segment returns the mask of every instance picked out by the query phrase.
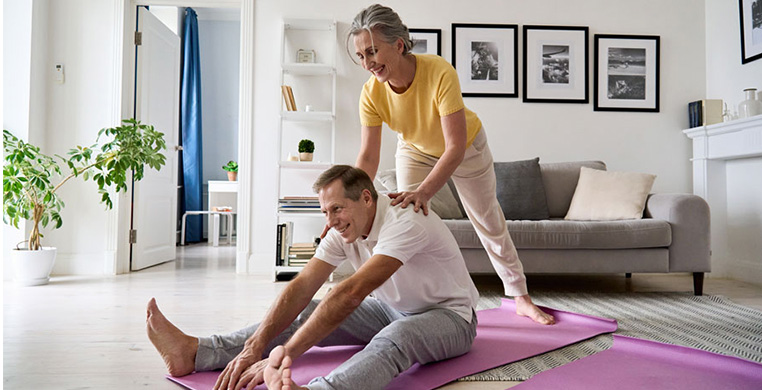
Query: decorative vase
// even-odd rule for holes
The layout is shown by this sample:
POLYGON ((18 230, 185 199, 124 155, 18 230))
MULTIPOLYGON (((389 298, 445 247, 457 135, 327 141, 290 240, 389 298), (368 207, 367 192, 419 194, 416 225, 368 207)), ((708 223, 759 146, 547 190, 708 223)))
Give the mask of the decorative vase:
POLYGON ((231 181, 237 181, 237 172, 229 171, 227 171, 228 180, 231 181))
POLYGON ((313 159, 313 153, 300 152, 299 155, 300 162, 301 161, 312 161, 313 159))
POLYGON ((14 279, 20 286, 27 286, 44 285, 49 282, 49 277, 54 265, 57 250, 53 247, 43 247, 39 250, 17 249, 11 250, 11 259, 14 270, 14 279))
POLYGON ((744 89, 745 97, 746 99, 739 104, 738 110, 739 118, 748 118, 757 115, 762 114, 762 103, 757 99, 756 92, 756 88, 748 88, 744 89))

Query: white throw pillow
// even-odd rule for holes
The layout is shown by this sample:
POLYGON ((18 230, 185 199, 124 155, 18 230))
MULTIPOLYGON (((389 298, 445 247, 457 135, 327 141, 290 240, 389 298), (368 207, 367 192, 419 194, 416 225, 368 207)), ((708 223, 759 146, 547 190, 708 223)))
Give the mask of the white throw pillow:
POLYGON ((568 212, 564 219, 569 220, 608 220, 641 219, 644 210, 647 197, 650 192, 656 177, 655 175, 641 173, 602 171, 585 167, 581 167, 579 180, 568 212))

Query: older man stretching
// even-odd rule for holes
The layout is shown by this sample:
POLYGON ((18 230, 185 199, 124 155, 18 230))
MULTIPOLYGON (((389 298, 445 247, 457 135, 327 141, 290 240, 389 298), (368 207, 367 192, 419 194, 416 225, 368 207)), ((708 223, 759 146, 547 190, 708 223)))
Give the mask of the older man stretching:
POLYGON ((280 294, 262 322, 228 335, 195 338, 183 333, 164 317, 153 299, 148 304, 147 330, 149 338, 162 356, 171 375, 180 376, 196 371, 223 369, 214 389, 239 389, 266 381, 269 389, 382 389, 395 377, 416 363, 424 364, 461 355, 469 351, 475 336, 477 323, 474 308, 479 295, 469 276, 459 249, 451 233, 437 216, 417 213, 411 208, 390 207, 390 198, 377 194, 369 177, 361 169, 338 164, 322 173, 313 186, 328 224, 332 228, 302 272, 280 294), (290 381, 290 363, 315 345, 365 345, 363 349, 326 376, 313 379, 304 388, 290 381), (348 260, 356 272, 329 291, 322 301, 311 300, 336 267, 348 260))

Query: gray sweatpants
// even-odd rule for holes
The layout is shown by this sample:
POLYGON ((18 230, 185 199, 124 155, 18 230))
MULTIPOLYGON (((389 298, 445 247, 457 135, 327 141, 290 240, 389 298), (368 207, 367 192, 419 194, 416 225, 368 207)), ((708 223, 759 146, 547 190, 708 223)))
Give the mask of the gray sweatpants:
MULTIPOLYGON (((474 312, 470 324, 450 309, 433 309, 420 314, 406 315, 397 311, 381 301, 369 297, 333 332, 317 346, 346 345, 366 345, 363 349, 326 376, 313 379, 307 386, 310 390, 369 389, 382 389, 395 377, 416 363, 423 364, 462 355, 469 351, 476 334, 477 319, 474 312)), ((230 334, 199 338, 199 345, 195 365, 196 371, 209 371, 223 368, 242 351, 245 341, 255 332, 258 323, 230 334)), ((320 302, 314 299, 289 327, 269 344, 263 356, 267 357, 272 349, 285 343, 308 318, 320 302)))

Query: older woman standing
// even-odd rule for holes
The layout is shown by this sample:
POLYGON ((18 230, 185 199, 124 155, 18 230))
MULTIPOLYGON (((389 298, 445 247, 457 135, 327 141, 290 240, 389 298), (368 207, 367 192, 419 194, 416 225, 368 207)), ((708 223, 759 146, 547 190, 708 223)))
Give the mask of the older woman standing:
POLYGON ((503 213, 496 196, 496 181, 492 157, 481 122, 477 115, 465 107, 455 69, 441 57, 432 55, 415 55, 409 52, 412 45, 408 29, 393 9, 376 4, 361 11, 352 22, 347 41, 352 38, 358 60, 372 75, 363 87, 359 105, 362 128, 362 145, 355 164, 374 178, 379 164, 382 126, 384 122, 398 134, 396 158, 398 193, 391 205, 412 206, 428 215, 428 201, 452 177, 464 208, 503 283, 506 295, 515 297, 517 314, 529 317, 540 324, 554 324, 554 318, 534 305, 529 297, 522 265, 508 231, 503 213))

